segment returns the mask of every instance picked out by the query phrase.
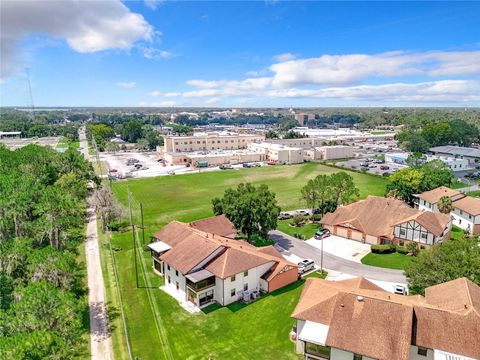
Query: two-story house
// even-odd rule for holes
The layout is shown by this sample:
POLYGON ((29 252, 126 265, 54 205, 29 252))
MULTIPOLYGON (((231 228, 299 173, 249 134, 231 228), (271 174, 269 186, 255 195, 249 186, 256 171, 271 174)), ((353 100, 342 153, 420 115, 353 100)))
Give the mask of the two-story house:
POLYGON ((272 246, 258 248, 244 241, 231 239, 217 234, 223 229, 215 229, 215 220, 211 219, 202 224, 202 220, 190 224, 174 221, 155 234, 156 241, 148 245, 151 251, 154 272, 165 277, 165 289, 181 301, 188 301, 198 307, 202 307, 215 302, 221 305, 227 305, 236 301, 265 292, 270 292, 294 282, 298 279, 298 266, 285 260, 277 250, 272 246), (208 222, 208 232, 200 230, 205 228, 208 222))
POLYGON ((405 245, 412 241, 422 246, 429 246, 449 239, 451 227, 451 216, 447 215, 414 209, 398 199, 370 196, 366 199, 338 208, 333 212, 325 214, 321 221, 322 225, 334 235, 371 244, 379 244, 394 243, 398 245, 405 245))
POLYGON ((304 356, 305 360, 319 360, 323 359, 340 360, 468 360, 480 359, 480 288, 469 280, 462 278, 427 288, 424 296, 406 296, 389 293, 363 278, 357 278, 336 282, 319 279, 309 278, 306 282, 298 303, 292 315, 297 320, 293 335, 296 341, 296 351, 304 356))
POLYGON ((453 224, 472 234, 480 234, 480 199, 468 196, 458 191, 443 186, 423 193, 416 196, 416 205, 421 210, 425 210, 433 212, 439 212, 438 207, 438 203, 442 197, 447 196, 452 200, 452 205, 453 209, 450 214, 453 218, 453 224))

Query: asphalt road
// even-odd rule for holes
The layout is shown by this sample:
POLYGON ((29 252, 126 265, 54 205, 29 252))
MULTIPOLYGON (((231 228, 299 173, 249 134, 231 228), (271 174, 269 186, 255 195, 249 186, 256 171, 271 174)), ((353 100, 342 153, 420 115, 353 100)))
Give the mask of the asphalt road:
MULTIPOLYGON (((407 278, 403 275, 403 271, 376 267, 366 265, 341 258, 325 252, 323 254, 323 267, 329 270, 332 270, 356 276, 364 276, 376 280, 394 282, 401 284, 407 283, 407 278)), ((317 265, 321 265, 321 251, 305 242, 295 238, 277 230, 274 230, 269 233, 270 238, 287 251, 301 258, 314 260, 317 265)))

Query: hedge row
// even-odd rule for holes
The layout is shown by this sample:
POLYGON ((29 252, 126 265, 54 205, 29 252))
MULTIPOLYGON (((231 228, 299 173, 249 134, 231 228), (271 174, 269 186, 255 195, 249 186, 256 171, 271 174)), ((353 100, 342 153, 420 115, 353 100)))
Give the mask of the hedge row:
POLYGON ((385 254, 392 253, 396 251, 396 246, 393 244, 386 244, 382 245, 371 245, 371 252, 374 253, 381 254, 385 254))

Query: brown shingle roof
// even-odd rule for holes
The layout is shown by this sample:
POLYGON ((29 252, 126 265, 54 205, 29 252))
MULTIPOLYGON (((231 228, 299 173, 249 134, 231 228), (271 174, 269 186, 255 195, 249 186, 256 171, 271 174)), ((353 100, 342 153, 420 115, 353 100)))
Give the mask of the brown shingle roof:
POLYGON ((327 213, 320 222, 325 225, 345 225, 350 224, 359 230, 369 235, 393 238, 393 226, 411 220, 416 220, 423 226, 437 236, 441 235, 450 220, 449 215, 421 211, 410 207, 402 201, 395 199, 370 196, 367 199, 356 202, 346 206, 339 207, 332 213, 327 213))
POLYGON ((155 234, 155 238, 173 247, 159 258, 184 274, 186 274, 205 260, 209 261, 202 266, 220 278, 225 278, 264 264, 271 263, 272 267, 267 280, 272 278, 286 266, 298 267, 283 258, 274 247, 258 248, 242 240, 235 240, 196 229, 189 224, 173 221, 155 234))
POLYGON ((453 207, 459 209, 468 213, 468 214, 476 216, 476 215, 480 215, 480 199, 468 196, 466 196, 462 198, 453 202, 453 207))
POLYGON ((329 325, 329 330, 326 345, 379 359, 409 359, 410 344, 480 359, 480 287, 463 278, 427 288, 425 298, 421 296, 404 296, 391 294, 377 287, 366 280, 361 280, 357 278, 341 282, 334 282, 318 279, 308 279, 302 292, 299 302, 292 315, 296 319, 307 320, 329 325), (357 300, 358 295, 362 296, 361 302, 357 300))
POLYGON ((459 195, 461 195, 461 193, 457 191, 444 186, 442 186, 432 190, 424 192, 417 196, 419 197, 419 198, 433 204, 437 203, 440 199, 441 197, 446 196, 451 197, 449 198, 459 195))
POLYGON ((195 229, 210 233, 213 233, 222 236, 228 236, 236 233, 237 231, 233 224, 224 214, 216 216, 207 218, 192 222, 189 223, 189 226, 195 229))

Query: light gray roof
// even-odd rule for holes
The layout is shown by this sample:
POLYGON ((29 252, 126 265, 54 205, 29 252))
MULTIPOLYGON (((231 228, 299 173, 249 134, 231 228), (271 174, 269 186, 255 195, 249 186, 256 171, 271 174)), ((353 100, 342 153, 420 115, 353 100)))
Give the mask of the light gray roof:
POLYGON ((195 283, 199 282, 212 276, 214 276, 214 274, 209 271, 205 269, 202 269, 202 270, 189 274, 188 273, 185 277, 191 281, 195 283))
POLYGON ((451 146, 437 146, 439 147, 434 147, 430 148, 431 152, 448 154, 464 156, 480 158, 480 149, 473 148, 469 147, 451 146))

